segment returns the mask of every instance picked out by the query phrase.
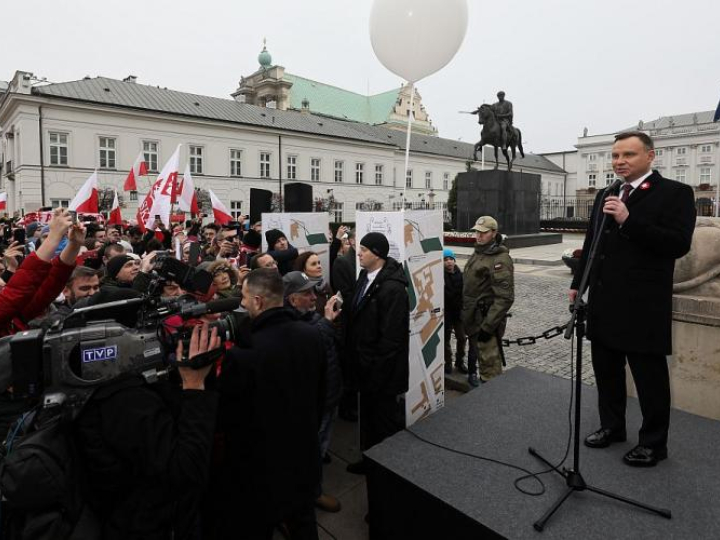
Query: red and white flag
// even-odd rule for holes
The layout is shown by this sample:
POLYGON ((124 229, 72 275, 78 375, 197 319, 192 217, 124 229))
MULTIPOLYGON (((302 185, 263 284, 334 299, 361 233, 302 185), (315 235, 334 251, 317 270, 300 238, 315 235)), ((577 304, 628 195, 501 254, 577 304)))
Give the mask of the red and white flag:
POLYGON ((87 179, 69 205, 68 209, 71 211, 97 214, 99 212, 98 208, 97 171, 94 171, 92 175, 87 179))
POLYGON ((137 191, 137 178, 141 176, 146 176, 148 173, 147 165, 145 161, 143 152, 141 151, 131 169, 125 181, 123 188, 124 191, 137 191))
POLYGON ((224 225, 233 220, 233 219, 229 211, 214 193, 212 190, 208 190, 210 196, 213 213, 215 222, 221 225, 224 225))
POLYGON ((170 227, 170 215, 172 203, 173 192, 175 192, 179 165, 179 153, 181 145, 178 145, 175 151, 163 168, 154 184, 138 209, 137 218, 138 224, 143 230, 152 229, 156 217, 157 215, 165 226, 170 227))
POLYGON ((7 192, 0 193, 0 211, 5 210, 7 210, 7 194, 7 192))
POLYGON ((182 181, 180 183, 177 190, 179 196, 178 203, 178 208, 184 212, 189 212, 195 215, 199 214, 199 209, 197 201, 197 194, 194 187, 194 182, 191 175, 189 165, 186 166, 182 181))
POLYGON ((109 225, 122 225, 122 218, 121 211, 119 205, 119 200, 118 195, 116 190, 114 190, 114 196, 113 205, 111 209, 107 223, 109 225))

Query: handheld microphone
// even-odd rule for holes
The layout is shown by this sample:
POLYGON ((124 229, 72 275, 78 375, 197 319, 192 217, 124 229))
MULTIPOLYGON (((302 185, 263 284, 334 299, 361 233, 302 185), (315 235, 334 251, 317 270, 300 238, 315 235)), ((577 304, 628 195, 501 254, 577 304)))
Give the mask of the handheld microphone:
POLYGON ((606 190, 606 192, 607 196, 612 195, 619 195, 620 190, 621 186, 624 182, 625 181, 621 178, 617 178, 606 190))

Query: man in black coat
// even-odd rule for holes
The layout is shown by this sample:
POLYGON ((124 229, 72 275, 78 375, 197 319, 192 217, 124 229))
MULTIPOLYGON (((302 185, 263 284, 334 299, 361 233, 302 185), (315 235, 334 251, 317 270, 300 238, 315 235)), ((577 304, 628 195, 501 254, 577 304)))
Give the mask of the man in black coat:
MULTIPOLYGON (((403 267, 399 262, 388 256, 389 243, 382 233, 372 232, 365 235, 360 242, 359 261, 362 270, 358 279, 354 298, 343 307, 348 310, 347 349, 352 356, 352 365, 357 378, 360 398, 359 403, 360 442, 363 452, 405 427, 405 415, 403 394, 407 392, 409 371, 408 361, 409 347, 409 298, 406 288, 408 284, 403 267)), ((365 468, 362 461, 348 465, 348 471, 362 474, 365 468)))
POLYGON ((243 303, 251 319, 251 343, 238 343, 229 350, 218 381, 220 396, 219 427, 225 438, 225 459, 221 476, 223 484, 217 488, 220 496, 216 538, 221 539, 240 537, 247 539, 271 539, 275 525, 285 522, 293 539, 318 539, 314 507, 320 471, 318 431, 325 401, 324 381, 326 369, 326 352, 321 334, 283 306, 283 281, 276 270, 263 268, 251 271, 242 284, 243 303))
POLYGON ((633 466, 653 466, 666 457, 670 410, 669 376, 666 355, 672 353, 671 326, 673 273, 675 261, 690 250, 695 223, 694 191, 688 186, 662 177, 651 169, 655 153, 652 138, 641 132, 626 132, 617 136, 612 151, 614 172, 624 180, 619 196, 601 191, 597 196, 581 259, 570 290, 570 301, 574 302, 594 236, 602 239, 589 280, 588 321, 588 337, 592 343, 592 359, 598 390, 601 428, 587 437, 584 443, 590 448, 600 448, 626 440, 625 411, 626 406, 625 361, 629 364, 637 390, 643 417, 638 444, 623 457, 626 464, 633 466), (608 215, 605 230, 597 232, 603 213, 608 215))

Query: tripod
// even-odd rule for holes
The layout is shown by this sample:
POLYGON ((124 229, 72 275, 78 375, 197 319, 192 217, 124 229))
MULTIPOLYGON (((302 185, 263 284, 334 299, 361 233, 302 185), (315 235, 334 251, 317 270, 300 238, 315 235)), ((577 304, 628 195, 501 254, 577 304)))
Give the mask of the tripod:
MULTIPOLYGON (((585 290, 595 261, 595 256, 602 241, 607 215, 602 213, 601 207, 596 210, 602 217, 599 226, 595 232, 576 298, 572 308, 572 314, 565 333, 564 338, 570 339, 574 328, 576 337, 575 382, 574 430, 573 445, 573 465, 571 469, 559 470, 555 467, 532 447, 528 449, 529 453, 540 460, 564 478, 567 486, 565 490, 540 519, 533 524, 536 531, 542 532, 547 522, 566 500, 575 492, 587 490, 612 499, 641 508, 669 519, 671 518, 671 510, 658 508, 587 484, 580 471, 580 435, 581 413, 583 339, 585 335, 585 324, 586 306, 582 299, 585 290)), ((619 188, 621 181, 617 180, 605 193, 611 193, 615 188, 619 188)))

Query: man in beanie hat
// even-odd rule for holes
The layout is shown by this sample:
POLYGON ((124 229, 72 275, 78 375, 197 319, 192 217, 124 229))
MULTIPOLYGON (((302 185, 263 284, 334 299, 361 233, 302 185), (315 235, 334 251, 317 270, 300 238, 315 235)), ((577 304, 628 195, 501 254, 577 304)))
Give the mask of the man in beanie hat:
MULTIPOLYGON (((367 450, 405 427, 403 394, 408 390, 409 316, 409 298, 406 288, 408 284, 403 267, 398 261, 388 256, 390 246, 387 239, 382 233, 370 232, 361 238, 358 256, 359 263, 362 269, 357 283, 354 298, 346 300, 344 307, 348 314, 347 347, 358 383, 359 393, 359 414, 361 450, 367 450)), ((348 465, 348 471, 358 474, 365 473, 365 464, 361 461, 348 465)))
MULTIPOLYGON (((514 266, 507 247, 503 245, 503 237, 499 234, 497 221, 492 216, 481 216, 472 228, 476 233, 476 241, 475 250, 465 267, 464 276, 462 322, 471 347, 476 350, 479 363, 480 382, 484 382, 502 373, 502 358, 501 340, 505 327, 507 314, 514 301, 514 266)), ((468 381, 470 385, 475 387, 479 385, 474 356, 469 354, 468 381)))
POLYGON ((463 275, 456 263, 456 258, 454 252, 448 248, 443 251, 444 271, 444 318, 445 340, 445 374, 452 374, 452 355, 451 344, 452 332, 455 332, 456 344, 456 352, 455 365, 459 372, 467 373, 467 368, 464 363, 466 337, 461 319, 463 292, 463 275))
POLYGON ((266 232, 265 234, 268 245, 268 252, 278 264, 278 270, 282 276, 293 270, 293 262, 298 256, 298 250, 289 243, 285 234, 281 231, 277 229, 273 229, 266 232))

